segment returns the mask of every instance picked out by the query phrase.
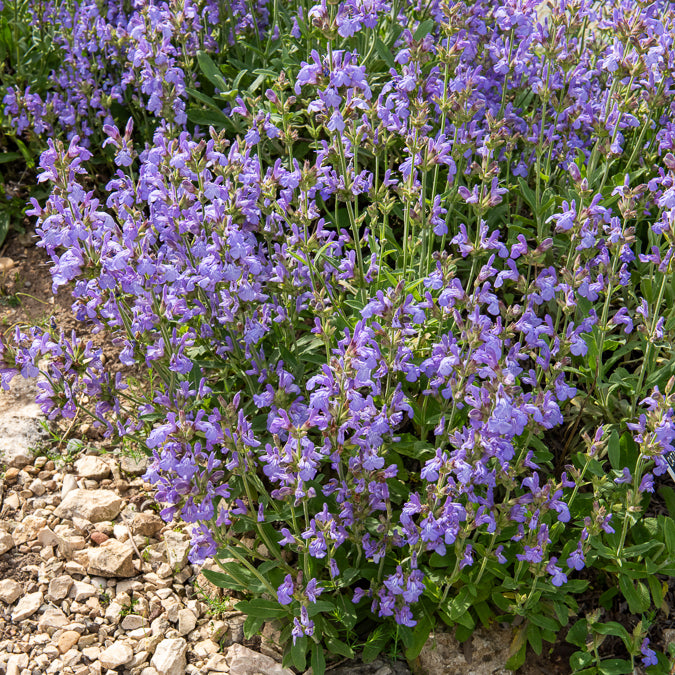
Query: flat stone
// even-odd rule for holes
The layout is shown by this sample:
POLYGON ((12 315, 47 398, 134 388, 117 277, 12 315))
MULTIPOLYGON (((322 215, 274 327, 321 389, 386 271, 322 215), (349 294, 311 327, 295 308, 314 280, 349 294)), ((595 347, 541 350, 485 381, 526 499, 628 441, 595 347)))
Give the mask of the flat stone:
POLYGON ((57 629, 62 628, 70 623, 68 618, 61 609, 52 606, 48 606, 45 611, 40 617, 38 624, 38 628, 40 631, 53 633, 57 629))
POLYGON ((101 480, 109 476, 111 472, 110 467, 108 464, 98 457, 89 455, 86 455, 79 458, 75 463, 75 467, 78 474, 81 478, 96 480, 101 480))
POLYGON ((131 522, 132 534, 150 537, 155 537, 165 525, 164 521, 158 516, 154 514, 144 513, 135 513, 131 522))
POLYGON ((196 628, 197 618, 191 610, 187 609, 178 610, 178 630, 181 635, 186 635, 196 628))
POLYGON ((166 546, 168 563, 172 570, 182 569, 187 563, 190 546, 189 538, 183 533, 167 530, 164 534, 164 541, 166 546))
POLYGON ((110 669, 114 669, 127 664, 133 660, 133 650, 130 645, 123 642, 115 642, 101 653, 99 656, 99 660, 102 666, 110 669))
POLYGON ((163 639, 158 645, 152 658, 151 663, 159 675, 184 675, 186 670, 187 662, 186 658, 187 644, 186 640, 182 638, 163 639))
POLYGON ((58 640, 57 647, 60 653, 64 654, 67 652, 77 644, 80 638, 80 633, 76 631, 72 630, 68 630, 61 635, 58 640))
POLYGON ((147 470, 148 462, 146 456, 134 457, 127 455, 122 455, 120 463, 121 472, 135 476, 139 476, 144 474, 147 470))
POLYGON ((124 501, 114 492, 110 490, 86 490, 77 488, 69 492, 54 512, 57 517, 67 519, 78 516, 94 523, 112 520, 118 516, 124 501))
POLYGON ((66 474, 63 480, 61 492, 61 500, 65 499, 66 495, 72 491, 78 489, 77 478, 74 474, 66 474))
POLYGON ((97 587, 91 584, 81 581, 74 581, 68 595, 77 602, 83 602, 97 594, 97 587))
POLYGON ((226 657, 221 654, 212 654, 207 662, 205 667, 207 671, 213 671, 221 673, 229 673, 229 668, 226 657))
POLYGON ((108 535, 99 531, 95 531, 91 533, 90 537, 93 542, 98 545, 102 544, 109 539, 108 535))
POLYGON ((47 525, 47 521, 44 517, 31 515, 25 517, 21 523, 16 527, 12 534, 12 538, 16 546, 32 541, 36 540, 40 531, 47 525))
POLYGON ((8 604, 12 604, 23 592, 23 588, 21 584, 12 579, 4 579, 0 581, 0 600, 8 604))
POLYGON ((126 631, 132 631, 141 628, 145 626, 147 622, 142 616, 134 614, 129 614, 122 619, 121 625, 122 629, 126 631))
POLYGON ((41 607, 43 600, 43 595, 41 591, 37 591, 23 596, 12 613, 11 617, 13 622, 20 622, 32 616, 41 607))
POLYGON ((205 659, 209 657, 212 654, 218 653, 220 651, 220 647, 217 643, 210 639, 205 639, 195 644, 193 649, 195 654, 200 658, 205 659))
POLYGON ((270 657, 259 653, 247 648, 239 644, 233 644, 228 649, 225 656, 229 669, 230 675, 256 675, 259 673, 265 673, 265 675, 293 675, 291 670, 284 668, 270 657))
POLYGON ((73 583, 73 579, 68 575, 61 575, 50 580, 47 596, 47 600, 54 602, 60 601, 67 597, 69 591, 73 583))
POLYGON ((11 467, 6 470, 4 476, 4 480, 7 485, 11 485, 17 482, 20 469, 16 467, 11 467))
POLYGON ((0 555, 4 554, 12 548, 13 548, 15 544, 12 535, 6 532, 0 532, 0 555))
POLYGON ((132 562, 134 552, 132 548, 114 539, 109 539, 96 548, 87 550, 88 560, 87 570, 89 574, 105 577, 131 577, 137 574, 132 562))

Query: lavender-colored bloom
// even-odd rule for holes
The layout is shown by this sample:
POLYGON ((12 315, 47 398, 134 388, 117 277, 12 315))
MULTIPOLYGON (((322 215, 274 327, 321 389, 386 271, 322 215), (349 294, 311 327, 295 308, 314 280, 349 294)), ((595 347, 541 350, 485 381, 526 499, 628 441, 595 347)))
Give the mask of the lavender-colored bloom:
POLYGON ((284 582, 278 587, 277 591, 277 595, 279 603, 283 605, 289 605, 293 600, 293 594, 295 589, 293 580, 292 576, 289 574, 284 578, 284 582))

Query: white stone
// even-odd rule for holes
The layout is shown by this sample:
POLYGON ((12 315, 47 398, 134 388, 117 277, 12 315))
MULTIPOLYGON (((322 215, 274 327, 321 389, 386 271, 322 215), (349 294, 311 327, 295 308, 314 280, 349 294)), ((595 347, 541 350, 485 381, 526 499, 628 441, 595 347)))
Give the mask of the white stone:
POLYGON ((57 517, 68 519, 78 516, 94 523, 112 520, 117 517, 121 509, 123 501, 116 493, 110 490, 86 490, 77 488, 69 492, 54 512, 57 517))
POLYGON ((23 520, 15 529, 12 534, 12 538, 16 546, 38 539, 37 538, 39 531, 46 526, 47 522, 44 517, 32 515, 28 515, 23 520))
POLYGON ((56 607, 48 606, 38 621, 38 626, 39 630, 47 632, 51 634, 56 630, 69 624, 69 620, 61 609, 56 607))
POLYGON ((188 609, 183 609, 178 611, 178 630, 181 635, 186 635, 196 628, 197 618, 193 612, 188 609))
POLYGON ((123 642, 115 642, 101 653, 99 656, 99 661, 104 668, 114 669, 127 664, 133 659, 133 650, 130 645, 123 642))
POLYGON ((218 653, 220 650, 220 646, 215 642, 210 639, 205 639, 195 644, 193 650, 196 655, 200 658, 205 659, 209 657, 212 654, 218 653))
POLYGON ((207 662, 205 667, 207 671, 213 671, 221 673, 229 673, 229 668, 226 657, 221 654, 212 654, 207 662))
POLYGON ((109 539, 96 548, 87 550, 88 560, 87 570, 89 574, 105 577, 131 577, 137 574, 132 562, 134 553, 132 548, 114 539, 109 539))
POLYGON ((12 621, 15 623, 26 619, 33 615, 40 607, 43 601, 43 595, 41 591, 37 591, 26 595, 21 598, 11 615, 12 621))
POLYGON ((126 631, 132 631, 141 628, 146 625, 146 620, 141 616, 134 614, 130 614, 125 616, 121 623, 121 628, 126 631))
POLYGON ((66 474, 64 477, 61 492, 61 499, 64 499, 68 493, 78 488, 77 477, 73 474, 66 474))
POLYGON ((265 673, 265 675, 292 675, 292 671, 283 667, 273 659, 271 657, 258 653, 239 644, 232 644, 227 651, 225 657, 229 667, 229 671, 231 675, 256 675, 259 673, 265 673))
POLYGON ((159 675, 184 675, 187 663, 186 659, 187 643, 184 638, 175 638, 171 639, 164 639, 158 644, 150 664, 155 668, 159 675))
POLYGON ((50 580, 47 596, 48 601, 57 602, 63 600, 67 596, 70 589, 73 584, 73 579, 67 575, 61 575, 50 580))
POLYGON ((167 553, 167 561, 172 570, 179 570, 183 568, 187 562, 188 553, 190 548, 189 538, 185 535, 181 533, 168 530, 163 535, 167 553))
POLYGON ((75 468, 79 476, 86 479, 101 480, 109 476, 111 472, 108 464, 98 457, 89 455, 81 456, 75 463, 75 468))
POLYGON ((77 602, 84 602, 89 598, 95 596, 97 592, 97 588, 92 584, 81 581, 75 581, 70 589, 69 596, 77 602))
POLYGON ((23 588, 21 584, 12 579, 4 579, 0 581, 0 600, 8 604, 12 604, 23 592, 23 588))

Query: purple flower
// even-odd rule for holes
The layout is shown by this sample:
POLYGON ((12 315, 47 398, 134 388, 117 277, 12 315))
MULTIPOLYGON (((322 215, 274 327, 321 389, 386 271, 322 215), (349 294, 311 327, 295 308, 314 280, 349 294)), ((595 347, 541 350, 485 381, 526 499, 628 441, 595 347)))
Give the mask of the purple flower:
POLYGON ((285 578, 283 583, 278 587, 277 591, 277 595, 279 603, 283 605, 288 605, 293 601, 294 585, 292 576, 289 573, 285 578))
POLYGON ((641 652, 643 655, 642 661, 644 666, 658 665, 658 659, 654 650, 649 647, 650 642, 649 638, 645 637, 641 644, 641 652))

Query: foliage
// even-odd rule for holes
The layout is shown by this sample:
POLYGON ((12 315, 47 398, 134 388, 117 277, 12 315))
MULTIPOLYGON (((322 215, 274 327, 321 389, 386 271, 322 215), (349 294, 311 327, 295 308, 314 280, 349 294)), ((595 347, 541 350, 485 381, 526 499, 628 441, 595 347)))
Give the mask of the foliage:
POLYGON ((361 653, 366 662, 395 645, 413 662, 434 626, 444 622, 466 640, 477 625, 519 618, 508 666, 514 669, 562 633, 577 648, 570 666, 582 673, 668 672, 667 657, 649 645, 658 613, 667 611, 665 581, 675 573, 675 493, 666 481, 666 455, 673 450, 675 157, 672 125, 675 13, 668 3, 489 1, 427 3, 348 0, 320 4, 179 2, 137 3, 64 5, 70 28, 54 39, 63 51, 63 77, 31 109, 31 92, 9 85, 4 106, 15 134, 47 138, 38 177, 53 187, 45 206, 33 202, 41 245, 51 257, 54 288, 73 283, 74 315, 90 329, 113 332, 123 365, 147 368, 146 387, 131 387, 93 345, 54 328, 21 327, 4 341, 3 385, 15 374, 41 376, 39 401, 51 419, 89 413, 109 437, 137 441, 154 456, 147 477, 155 483, 165 520, 177 515, 192 525, 192 562, 215 556, 222 572, 204 571, 208 581, 241 594, 247 637, 271 619, 282 623, 287 665, 323 672, 327 660, 361 653), (92 165, 106 157, 117 169, 99 195, 85 183, 92 165), (633 617, 626 625, 602 619, 623 601, 633 617), (598 591, 598 605, 581 616, 578 595, 598 591), (608 636, 621 646, 623 659, 602 650, 608 636))

